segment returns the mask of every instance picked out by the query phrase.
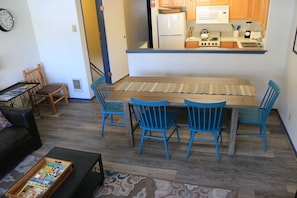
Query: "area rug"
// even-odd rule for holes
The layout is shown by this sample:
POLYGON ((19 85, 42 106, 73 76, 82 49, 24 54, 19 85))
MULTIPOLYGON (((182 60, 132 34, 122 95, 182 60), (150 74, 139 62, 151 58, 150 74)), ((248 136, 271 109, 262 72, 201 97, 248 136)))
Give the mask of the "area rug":
POLYGON ((119 197, 142 198, 232 198, 236 197, 236 193, 234 191, 223 189, 207 187, 195 185, 179 183, 176 182, 157 179, 141 176, 134 175, 125 173, 121 173, 112 171, 106 171, 105 173, 106 179, 105 177, 104 185, 102 186, 94 192, 94 197, 101 197, 108 198, 119 197))
MULTIPOLYGON (((100 197, 108 198, 117 197, 142 198, 236 198, 236 192, 230 190, 200 186, 191 184, 186 184, 152 178, 125 173, 121 173, 109 170, 105 170, 105 178, 103 186, 98 186, 97 190, 94 192, 93 197, 100 197)), ((0 197, 5 198, 5 192, 28 171, 42 158, 39 156, 29 155, 13 170, 2 178, 0 178, 0 197)))
POLYGON ((6 191, 23 176, 42 158, 34 155, 28 155, 21 163, 20 162, 16 168, 15 168, 9 173, 0 179, 0 197, 2 198, 6 197, 5 194, 6 191))

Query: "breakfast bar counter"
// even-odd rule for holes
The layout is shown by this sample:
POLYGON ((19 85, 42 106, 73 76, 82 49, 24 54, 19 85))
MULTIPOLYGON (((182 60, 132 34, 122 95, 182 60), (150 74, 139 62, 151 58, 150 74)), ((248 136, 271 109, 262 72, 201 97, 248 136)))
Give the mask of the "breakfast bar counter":
POLYGON ((267 52, 267 50, 265 49, 254 49, 234 48, 209 48, 205 47, 203 48, 194 48, 174 49, 166 49, 148 48, 144 48, 130 49, 126 50, 127 55, 128 54, 137 53, 161 53, 173 53, 171 54, 178 53, 182 53, 180 54, 187 53, 197 53, 195 54, 203 53, 220 54, 224 53, 225 54, 263 54, 267 52))

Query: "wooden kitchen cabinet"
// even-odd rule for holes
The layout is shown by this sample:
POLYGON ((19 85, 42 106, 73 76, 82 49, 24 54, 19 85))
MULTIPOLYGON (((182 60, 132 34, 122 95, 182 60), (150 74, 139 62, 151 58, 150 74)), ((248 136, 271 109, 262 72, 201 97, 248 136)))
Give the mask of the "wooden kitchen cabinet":
POLYGON ((188 21, 195 20, 196 18, 196 0, 186 0, 186 17, 188 21))
POLYGON ((159 6, 162 7, 170 7, 168 8, 175 7, 185 7, 186 5, 186 0, 159 0, 159 6))
POLYGON ((220 43, 220 48, 238 48, 237 42, 229 41, 225 41, 220 43))
POLYGON ((252 17, 253 20, 258 21, 260 25, 262 28, 266 29, 267 23, 268 14, 269 6, 269 0, 253 0, 252 17))
POLYGON ((177 7, 185 7, 186 5, 186 0, 173 0, 174 2, 174 6, 177 7))
POLYGON ((162 7, 173 7, 173 1, 171 0, 159 0, 159 6, 162 7))
MULTIPOLYGON (((253 3, 252 1, 254 0, 229 0, 230 10, 230 20, 245 19, 251 19, 251 15, 253 3)), ((254 1, 259 1, 257 0, 256 0, 254 1)))
POLYGON ((198 48, 199 46, 198 41, 186 41, 185 44, 185 48, 198 48))
POLYGON ((229 0, 212 0, 212 5, 228 5, 229 4, 229 0))
POLYGON ((196 0, 196 5, 199 6, 206 6, 211 5, 211 0, 196 0))
POLYGON ((258 21, 261 26, 265 29, 266 29, 268 15, 269 7, 269 0, 229 0, 230 10, 230 20, 235 20, 242 19, 253 20, 258 21))
POLYGON ((217 5, 227 5, 229 4, 229 0, 196 0, 196 5, 198 6, 202 6, 217 5))

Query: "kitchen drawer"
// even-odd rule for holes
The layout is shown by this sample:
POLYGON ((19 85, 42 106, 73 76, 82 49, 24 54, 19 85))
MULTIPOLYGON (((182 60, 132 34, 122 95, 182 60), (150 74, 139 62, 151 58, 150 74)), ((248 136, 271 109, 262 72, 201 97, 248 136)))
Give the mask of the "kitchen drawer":
POLYGON ((199 47, 198 42, 199 41, 186 41, 185 43, 185 47, 188 48, 198 48, 199 47))
POLYGON ((238 48, 237 42, 232 42, 234 41, 230 42, 232 41, 228 42, 230 41, 224 41, 226 42, 222 42, 221 41, 220 48, 238 48))

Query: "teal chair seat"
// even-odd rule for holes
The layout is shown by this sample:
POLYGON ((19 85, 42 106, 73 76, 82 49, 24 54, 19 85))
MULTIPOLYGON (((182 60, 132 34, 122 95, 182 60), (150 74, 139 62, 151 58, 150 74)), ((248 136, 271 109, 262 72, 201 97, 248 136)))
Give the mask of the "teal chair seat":
POLYGON ((238 129, 237 131, 237 135, 240 136, 258 136, 263 137, 263 141, 264 149, 265 153, 267 150, 267 143, 266 126, 267 120, 270 112, 275 102, 279 95, 280 91, 280 89, 278 85, 274 82, 270 80, 268 84, 268 88, 261 102, 258 107, 254 107, 240 108, 239 110, 238 121, 238 125, 243 124, 258 125, 260 130, 256 133, 239 133, 238 129))
POLYGON ((106 104, 105 111, 108 112, 120 113, 120 115, 123 111, 124 113, 123 105, 122 103, 110 102, 106 102, 106 104))
POLYGON ((167 111, 168 102, 167 100, 161 101, 147 101, 139 100, 131 97, 131 101, 133 105, 133 108, 139 121, 139 125, 142 130, 142 134, 140 144, 140 154, 142 154, 144 139, 148 138, 151 139, 159 140, 163 141, 166 153, 167 159, 170 159, 168 148, 168 144, 167 143, 174 133, 176 133, 179 143, 180 139, 178 131, 178 127, 176 123, 177 116, 177 112, 171 112, 167 111), (167 136, 167 132, 172 128, 172 130, 167 136))

